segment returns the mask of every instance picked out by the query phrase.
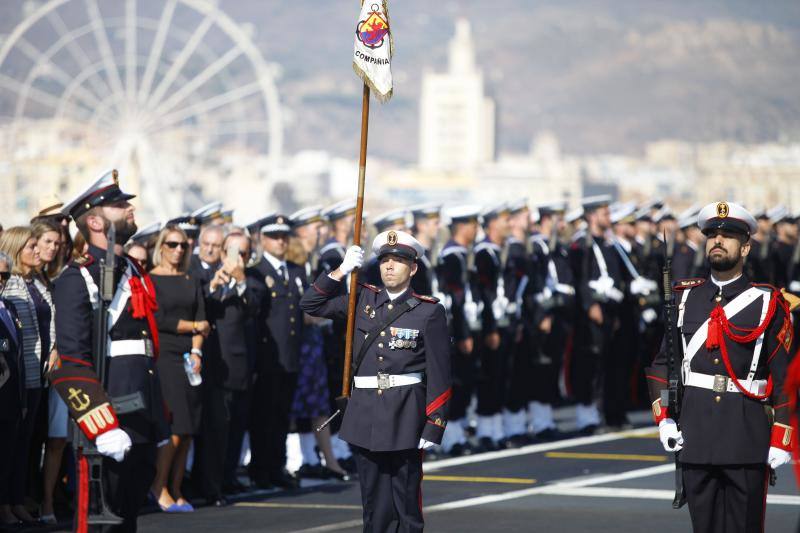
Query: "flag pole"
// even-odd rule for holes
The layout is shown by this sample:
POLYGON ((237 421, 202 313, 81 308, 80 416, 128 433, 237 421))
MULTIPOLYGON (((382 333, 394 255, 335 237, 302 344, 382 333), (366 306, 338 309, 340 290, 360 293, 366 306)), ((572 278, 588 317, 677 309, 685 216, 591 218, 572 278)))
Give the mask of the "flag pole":
MULTIPOLYGON (((358 183, 353 244, 360 247, 361 241, 366 168, 369 115, 370 87, 365 83, 363 87, 361 128, 358 183)), ((352 272, 350 279, 344 361, 342 391, 342 397, 350 397, 352 356, 355 324, 355 312, 357 296, 358 276, 358 268, 352 272)))

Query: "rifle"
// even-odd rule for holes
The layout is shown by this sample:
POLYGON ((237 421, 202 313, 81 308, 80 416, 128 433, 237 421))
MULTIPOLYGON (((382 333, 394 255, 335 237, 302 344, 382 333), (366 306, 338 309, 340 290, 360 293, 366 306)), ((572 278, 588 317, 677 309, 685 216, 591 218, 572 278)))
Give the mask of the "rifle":
MULTIPOLYGON (((672 287, 672 277, 671 268, 672 254, 668 253, 665 258, 665 262, 662 273, 663 277, 665 328, 665 337, 667 353, 667 372, 668 388, 661 391, 661 406, 667 408, 670 415, 679 427, 682 392, 680 388, 680 380, 676 360, 676 351, 682 351, 682 344, 679 337, 680 333, 677 328, 675 315, 676 307, 672 287)), ((682 469, 678 450, 675 454, 675 494, 672 504, 673 509, 680 509, 686 502, 682 474, 682 469)), ((666 231, 663 237, 666 243, 666 231)), ((668 443, 673 446, 673 442, 668 443)))
MULTIPOLYGON (((79 466, 78 475, 86 480, 79 480, 79 486, 85 486, 89 489, 85 492, 79 490, 78 503, 76 510, 76 531, 83 533, 87 531, 89 525, 118 525, 123 523, 123 519, 112 512, 106 502, 103 485, 103 456, 98 452, 94 442, 89 439, 77 426, 73 428, 73 445, 76 451, 79 466)), ((108 313, 108 309, 115 292, 114 279, 115 243, 116 237, 115 228, 112 222, 107 233, 107 250, 105 259, 100 259, 99 301, 93 312, 93 340, 94 367, 104 390, 107 390, 108 313)))

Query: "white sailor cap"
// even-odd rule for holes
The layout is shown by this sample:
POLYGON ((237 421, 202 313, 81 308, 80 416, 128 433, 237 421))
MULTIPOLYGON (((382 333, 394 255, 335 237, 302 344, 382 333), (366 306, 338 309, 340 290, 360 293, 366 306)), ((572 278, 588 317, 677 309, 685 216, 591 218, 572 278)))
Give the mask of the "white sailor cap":
POLYGON ((115 168, 104 173, 63 207, 61 212, 76 219, 94 207, 132 199, 135 195, 124 193, 119 187, 118 172, 115 168))
POLYGON ((331 221, 333 221, 348 215, 355 213, 356 207, 356 201, 352 199, 343 200, 325 208, 321 211, 321 215, 331 221))
POLYGON ((461 223, 474 221, 478 221, 481 208, 476 205, 462 205, 448 208, 443 211, 444 217, 450 220, 449 224, 461 223))
POLYGON ((261 234, 282 234, 289 233, 291 229, 289 218, 281 214, 274 214, 261 219, 261 226, 259 230, 261 234))
POLYGON ((406 232, 397 230, 391 230, 380 233, 373 239, 372 249, 373 253, 379 258, 387 254, 397 255, 414 261, 424 254, 424 248, 412 235, 406 232))
POLYGON ((696 204, 680 213, 678 217, 677 217, 679 228, 683 230, 691 227, 697 225, 697 216, 702 206, 696 204))
POLYGON ((603 194, 601 195, 596 195, 582 198, 581 203, 584 213, 590 212, 596 209, 609 206, 611 202, 611 196, 607 194, 603 194))
POLYGON ((155 222, 146 226, 141 229, 130 238, 130 242, 142 242, 155 235, 161 230, 162 226, 162 222, 155 222))
POLYGON ((637 210, 635 214, 636 222, 643 221, 649 222, 653 222, 653 218, 651 215, 651 207, 644 206, 637 210))
POLYGON ((653 217, 653 222, 659 223, 666 220, 677 220, 673 212, 669 207, 665 205, 656 212, 653 217))
POLYGON ((537 207, 540 217, 551 216, 554 214, 562 214, 566 212, 567 206, 564 200, 560 201, 550 202, 538 205, 537 207))
POLYGON ((618 204, 615 210, 611 214, 611 222, 614 224, 633 224, 636 220, 635 214, 636 210, 636 206, 635 203, 626 203, 622 204, 618 204))
POLYGON ((293 228, 317 222, 324 221, 325 219, 321 214, 323 206, 317 205, 300 209, 288 216, 293 228))
POLYGON ((784 205, 779 205, 767 211, 767 216, 772 224, 777 224, 781 222, 792 222, 794 217, 792 217, 790 212, 784 205))
POLYGON ((707 205, 700 210, 697 219, 697 223, 702 232, 706 234, 714 230, 719 229, 731 231, 749 236, 757 230, 757 224, 755 219, 748 211, 738 204, 730 202, 715 202, 707 205))
POLYGON ((529 209, 528 202, 527 198, 524 197, 507 203, 507 209, 510 214, 516 214, 524 211, 529 209))
POLYGON ((502 202, 484 208, 480 214, 483 226, 487 224, 494 219, 502 215, 508 215, 510 211, 508 203, 502 202))
POLYGON ((564 218, 567 223, 572 223, 582 218, 584 214, 583 208, 579 207, 570 211, 566 213, 564 218))
POLYGON ((440 217, 442 206, 441 204, 434 203, 418 204, 410 208, 411 213, 416 221, 418 219, 435 218, 440 217))
POLYGON ((405 229, 411 226, 413 223, 410 212, 405 209, 396 209, 383 214, 375 218, 372 222, 378 232, 382 232, 392 227, 396 227, 398 229, 405 229))
POLYGON ((216 201, 207 204, 197 209, 190 214, 195 218, 198 224, 202 225, 215 219, 222 217, 222 202, 216 201))
POLYGON ((199 231, 198 219, 190 214, 186 214, 169 220, 164 223, 164 227, 170 226, 177 227, 186 232, 189 237, 192 238, 196 237, 199 231))

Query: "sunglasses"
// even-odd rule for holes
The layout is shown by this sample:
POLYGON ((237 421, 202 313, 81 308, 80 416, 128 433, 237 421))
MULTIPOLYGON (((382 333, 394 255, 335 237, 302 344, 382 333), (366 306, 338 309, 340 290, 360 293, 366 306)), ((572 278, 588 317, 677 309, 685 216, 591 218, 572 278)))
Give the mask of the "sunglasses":
POLYGON ((182 249, 186 249, 188 247, 188 243, 186 242, 165 241, 163 244, 167 246, 168 248, 173 249, 174 249, 180 246, 182 249))

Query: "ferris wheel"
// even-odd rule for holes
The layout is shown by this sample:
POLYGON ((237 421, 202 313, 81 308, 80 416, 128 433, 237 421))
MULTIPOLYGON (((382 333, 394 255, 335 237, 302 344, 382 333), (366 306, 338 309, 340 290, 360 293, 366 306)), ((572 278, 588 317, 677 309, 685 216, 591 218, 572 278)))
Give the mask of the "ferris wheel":
POLYGON ((234 152, 240 161, 258 157, 261 179, 268 180, 280 161, 283 137, 281 108, 275 83, 280 71, 266 61, 252 41, 249 28, 236 23, 217 6, 216 0, 53 0, 27 3, 23 19, 3 39, 0 48, 0 124, 10 164, 36 153, 36 157, 86 159, 78 168, 117 166, 141 198, 140 207, 153 218, 180 212, 187 187, 197 186, 198 176, 224 176, 222 161, 234 152), (48 140, 33 150, 21 143, 37 130, 48 140))

